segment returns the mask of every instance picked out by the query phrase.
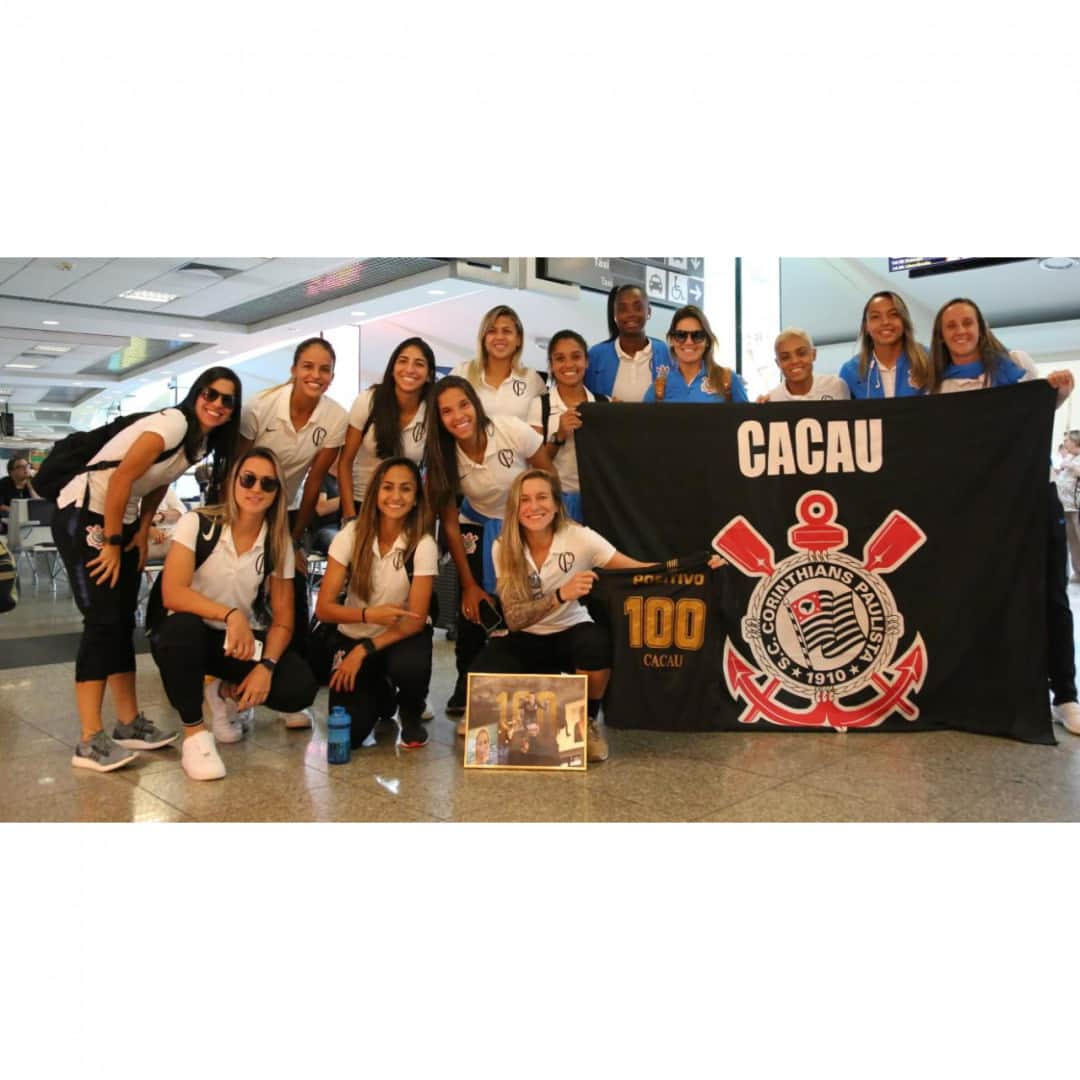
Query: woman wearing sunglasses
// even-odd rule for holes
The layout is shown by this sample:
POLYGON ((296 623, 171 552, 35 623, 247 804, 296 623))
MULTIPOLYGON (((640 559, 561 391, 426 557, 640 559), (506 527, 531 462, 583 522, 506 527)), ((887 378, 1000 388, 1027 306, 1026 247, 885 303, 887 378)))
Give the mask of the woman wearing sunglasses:
POLYGON ((714 356, 718 343, 703 311, 694 305, 686 305, 674 313, 668 334, 668 341, 675 363, 670 371, 662 365, 656 368, 655 377, 643 400, 648 402, 727 402, 746 403, 748 399, 742 380, 737 373, 716 363, 714 356))
POLYGON ((178 523, 162 575, 162 602, 169 613, 156 622, 151 633, 152 649, 167 695, 183 722, 182 767, 191 780, 220 779, 226 771, 215 744, 238 742, 245 733, 236 712, 262 705, 292 713, 310 705, 318 690, 307 663, 289 647, 293 626, 292 580, 295 562, 289 536, 282 475, 271 452, 257 447, 240 457, 228 481, 226 503, 186 514, 178 523), (210 731, 203 724, 203 704, 210 719, 210 731))
POLYGON ((115 434, 86 464, 110 466, 78 474, 60 491, 51 531, 67 571, 73 596, 85 623, 76 661, 75 686, 81 733, 71 764, 105 773, 130 763, 139 749, 155 749, 174 743, 178 733, 163 733, 139 711, 136 693, 133 635, 141 571, 145 563, 151 522, 168 485, 208 453, 213 455, 215 476, 223 476, 233 456, 240 405, 240 381, 229 368, 213 367, 199 376, 180 405, 141 418, 115 434), (118 719, 111 738, 103 731, 102 707, 107 687, 118 719))
MULTIPOLYGON (((331 344, 321 338, 308 338, 295 347, 289 382, 260 393, 245 409, 241 420, 239 454, 255 446, 272 451, 284 477, 286 507, 294 507, 299 497, 299 507, 289 514, 298 574, 294 581, 294 649, 305 655, 309 616, 306 587, 302 575, 306 573, 306 564, 299 544, 314 516, 323 480, 334 464, 346 436, 348 417, 344 407, 325 395, 334 378, 335 354, 331 344)), ((287 728, 311 727, 310 711, 283 716, 287 728)))

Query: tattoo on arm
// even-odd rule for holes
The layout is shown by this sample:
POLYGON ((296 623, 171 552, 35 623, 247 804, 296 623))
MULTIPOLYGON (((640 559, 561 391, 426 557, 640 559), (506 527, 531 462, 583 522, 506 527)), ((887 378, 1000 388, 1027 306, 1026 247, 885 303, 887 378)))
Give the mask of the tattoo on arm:
POLYGON ((504 602, 503 609, 504 619, 509 629, 516 632, 540 621, 544 616, 557 609, 560 605, 554 593, 550 593, 535 600, 531 600, 509 603, 504 602))

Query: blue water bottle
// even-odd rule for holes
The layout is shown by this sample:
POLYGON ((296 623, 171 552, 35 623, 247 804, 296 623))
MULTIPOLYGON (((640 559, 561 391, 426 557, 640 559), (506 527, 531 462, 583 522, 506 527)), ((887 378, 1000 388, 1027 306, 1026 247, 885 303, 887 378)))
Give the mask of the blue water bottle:
POLYGON ((347 764, 351 759, 351 716, 342 706, 335 706, 330 712, 328 718, 328 746, 327 759, 329 764, 347 764))

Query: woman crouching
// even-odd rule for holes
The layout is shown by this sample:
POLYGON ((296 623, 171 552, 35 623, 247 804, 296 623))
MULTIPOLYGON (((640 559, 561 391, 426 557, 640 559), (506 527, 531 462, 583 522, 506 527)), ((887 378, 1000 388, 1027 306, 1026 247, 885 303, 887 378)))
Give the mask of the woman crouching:
POLYGON ((609 754, 606 739, 599 726, 599 710, 610 676, 612 646, 608 632, 596 624, 579 600, 588 595, 597 579, 595 568, 627 569, 652 565, 625 556, 595 531, 571 521, 565 511, 558 477, 539 468, 519 474, 509 490, 502 532, 493 549, 498 591, 510 635, 491 638, 470 669, 475 672, 504 673, 541 673, 554 670, 587 675, 588 721, 588 761, 604 761, 609 754))
POLYGON ((245 733, 236 712, 262 704, 289 714, 308 707, 317 695, 317 684, 306 662, 288 647, 292 636, 294 560, 280 469, 272 452, 261 447, 245 452, 229 475, 227 503, 187 514, 179 520, 162 575, 162 602, 169 613, 154 624, 151 635, 152 652, 170 702, 179 713, 184 726, 182 765, 191 780, 222 779, 226 770, 214 743, 239 741, 245 733), (211 731, 202 724, 204 699, 210 717, 211 731))

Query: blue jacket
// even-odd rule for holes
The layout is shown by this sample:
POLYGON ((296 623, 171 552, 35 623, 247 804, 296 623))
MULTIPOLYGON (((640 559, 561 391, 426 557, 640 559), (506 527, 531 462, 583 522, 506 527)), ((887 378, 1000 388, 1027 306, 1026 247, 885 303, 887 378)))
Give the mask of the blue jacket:
MULTIPOLYGON (((845 363, 840 370, 839 376, 848 386, 852 399, 882 398, 885 396, 879 370, 872 358, 865 380, 859 377, 859 356, 854 356, 845 363)), ((902 352, 896 364, 896 389, 895 393, 897 397, 922 396, 926 394, 925 388, 914 387, 909 381, 910 367, 906 352, 902 352)))
MULTIPOLYGON (((614 339, 591 346, 588 351, 588 366, 584 380, 586 387, 594 393, 599 393, 611 398, 620 362, 616 351, 614 339)), ((669 351, 665 341, 649 338, 652 348, 651 373, 655 379, 657 365, 672 366, 669 351)))
MULTIPOLYGON (((729 401, 736 403, 747 403, 748 399, 745 388, 740 376, 732 371, 730 398, 703 389, 704 375, 704 365, 688 386, 677 364, 672 366, 668 376, 663 403, 697 402, 704 403, 725 403, 729 401)), ((650 386, 642 402, 651 403, 656 402, 654 386, 650 386)))

